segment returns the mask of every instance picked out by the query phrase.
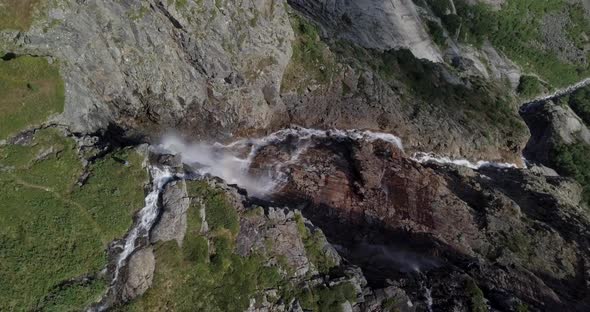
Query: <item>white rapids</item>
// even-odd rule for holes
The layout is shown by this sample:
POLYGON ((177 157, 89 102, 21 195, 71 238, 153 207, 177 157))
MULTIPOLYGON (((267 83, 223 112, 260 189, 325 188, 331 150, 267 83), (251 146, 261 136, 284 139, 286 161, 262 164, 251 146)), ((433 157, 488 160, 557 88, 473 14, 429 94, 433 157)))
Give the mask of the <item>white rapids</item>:
POLYGON ((483 167, 508 168, 518 168, 517 164, 510 163, 506 163, 486 161, 482 160, 475 162, 475 163, 465 159, 452 159, 448 157, 442 157, 427 153, 416 153, 410 158, 415 161, 421 163, 435 162, 441 164, 450 164, 467 167, 475 170, 479 169, 483 167))
POLYGON ((124 242, 123 250, 118 256, 117 264, 114 277, 112 283, 116 283, 121 268, 125 265, 128 258, 136 249, 136 240, 142 236, 147 236, 158 216, 159 212, 158 199, 166 184, 174 178, 174 176, 169 168, 160 169, 156 167, 150 167, 150 173, 152 177, 152 189, 145 199, 145 206, 138 212, 136 224, 127 235, 124 242))
MULTIPOLYGON (((183 163, 194 166, 197 173, 201 175, 207 174, 221 178, 229 184, 235 184, 247 190, 252 196, 263 196, 270 193, 285 182, 286 176, 282 171, 283 166, 297 162, 298 158, 311 146, 315 145, 314 139, 326 139, 362 141, 367 141, 371 142, 379 140, 392 144, 402 151, 404 151, 402 140, 393 134, 359 130, 322 130, 296 127, 280 130, 263 137, 237 140, 228 144, 214 143, 193 143, 185 141, 176 135, 170 134, 163 137, 160 146, 171 153, 180 155, 183 163), (276 160, 267 166, 273 170, 254 175, 250 172, 252 161, 265 146, 287 142, 292 149, 289 154, 289 159, 276 160)), ((453 159, 428 153, 416 153, 410 158, 418 163, 436 162, 442 164, 450 164, 468 167, 475 170, 485 167, 508 168, 518 168, 517 164, 494 162, 482 160, 474 162, 464 159, 453 159)))
MULTIPOLYGON (((163 138, 160 145, 165 151, 179 155, 183 163, 192 166, 196 174, 201 176, 208 175, 219 177, 229 184, 235 184, 247 190, 250 195, 258 196, 270 193, 279 185, 285 181, 286 174, 282 172, 283 166, 296 163, 301 155, 309 148, 318 142, 313 139, 326 139, 364 141, 372 142, 379 140, 392 144, 404 152, 402 140, 396 136, 388 133, 356 130, 322 130, 294 127, 281 130, 260 138, 238 140, 228 144, 214 143, 193 143, 187 142, 175 135, 168 135, 163 138), (254 176, 250 172, 250 167, 254 159, 264 147, 280 143, 289 143, 290 151, 287 159, 277 159, 268 165, 271 169, 261 175, 254 176)), ((149 170, 152 178, 152 189, 145 199, 145 205, 137 214, 133 226, 122 241, 114 248, 121 248, 121 252, 116 256, 115 267, 109 293, 119 281, 121 270, 126 266, 130 256, 139 248, 138 239, 149 238, 149 233, 156 221, 160 212, 159 201, 160 196, 167 184, 174 179, 187 178, 181 174, 174 173, 171 168, 150 166, 149 170)), ((450 164, 477 169, 487 166, 502 168, 517 168, 515 164, 481 161, 473 162, 463 159, 453 159, 446 157, 441 157, 426 153, 416 153, 410 158, 418 163, 435 162, 443 164, 450 164)), ((95 306, 88 309, 88 311, 104 311, 109 308, 108 304, 102 301, 95 306)))
POLYGON ((168 151, 181 156, 182 162, 191 165, 195 165, 197 173, 201 175, 207 174, 221 178, 229 184, 235 184, 247 190, 253 196, 263 196, 271 192, 285 181, 285 175, 282 171, 283 166, 295 163, 298 159, 313 143, 313 139, 333 138, 339 140, 349 139, 371 141, 382 140, 390 143, 403 150, 402 140, 392 134, 354 130, 320 130, 295 127, 277 131, 265 137, 238 140, 228 144, 215 143, 211 144, 205 143, 193 143, 187 142, 178 136, 170 134, 165 136, 162 140, 160 146, 168 151), (253 176, 249 171, 252 161, 258 154, 261 149, 267 146, 288 141, 289 139, 294 148, 289 154, 289 160, 278 160, 268 165, 273 168, 272 172, 267 172, 263 175, 253 176))
MULTIPOLYGON (((177 176, 168 168, 161 169, 150 165, 149 169, 152 180, 152 189, 149 194, 145 197, 145 206, 138 212, 133 226, 129 231, 120 245, 114 246, 122 248, 121 253, 117 255, 116 266, 114 270, 114 274, 110 284, 112 288, 119 280, 119 276, 122 269, 127 263, 131 255, 138 248, 137 243, 138 238, 143 238, 147 237, 159 214, 159 197, 167 183, 168 183, 177 176)), ((92 312, 96 311, 100 312, 106 310, 110 307, 102 303, 95 307, 91 307, 88 311, 92 312)))
POLYGON ((576 83, 561 89, 557 90, 551 94, 542 96, 528 101, 528 103, 539 102, 550 100, 563 96, 577 90, 578 89, 590 85, 590 78, 586 78, 576 83))

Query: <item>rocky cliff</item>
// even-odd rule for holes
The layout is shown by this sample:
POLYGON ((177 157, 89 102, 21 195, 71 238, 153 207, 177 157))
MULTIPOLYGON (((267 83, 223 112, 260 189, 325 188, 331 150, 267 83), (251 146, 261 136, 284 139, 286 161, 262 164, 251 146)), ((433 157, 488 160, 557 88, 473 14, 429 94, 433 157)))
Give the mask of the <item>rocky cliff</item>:
POLYGON ((256 0, 252 1, 188 0, 72 1, 0 0, 0 251, 0 306, 0 310, 15 311, 185 311, 590 311, 590 130, 590 90, 589 86, 590 15, 586 1, 472 0, 256 0))

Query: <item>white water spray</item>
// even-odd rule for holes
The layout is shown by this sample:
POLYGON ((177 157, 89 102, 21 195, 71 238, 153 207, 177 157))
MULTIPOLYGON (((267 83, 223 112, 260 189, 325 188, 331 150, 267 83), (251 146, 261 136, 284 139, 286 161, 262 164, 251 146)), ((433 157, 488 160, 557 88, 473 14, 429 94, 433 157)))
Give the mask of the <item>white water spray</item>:
POLYGON ((392 134, 353 130, 320 130, 295 127, 281 130, 261 138, 239 140, 226 145, 219 143, 208 144, 204 143, 190 143, 173 134, 164 135, 160 146, 173 153, 180 155, 183 163, 194 166, 197 173, 203 175, 207 174, 221 178, 229 184, 235 184, 247 190, 252 196, 263 196, 270 193, 285 182, 286 176, 281 170, 285 165, 294 164, 307 149, 314 144, 314 139, 321 139, 332 138, 338 140, 346 140, 372 141, 381 140, 390 143, 403 150, 401 140, 392 134), (250 172, 252 160, 256 157, 262 148, 270 145, 282 143, 287 141, 291 144, 292 149, 287 160, 275 160, 264 165, 273 170, 254 174, 250 172))
MULTIPOLYGON (((127 234, 121 245, 115 246, 123 249, 117 257, 113 278, 111 281, 111 287, 117 284, 121 270, 126 265, 131 254, 138 248, 137 243, 138 239, 147 237, 159 214, 160 207, 158 202, 160 195, 167 183, 171 181, 175 176, 168 167, 163 169, 155 167, 150 167, 149 170, 152 177, 152 189, 145 199, 145 205, 138 213, 133 227, 127 234)), ((101 304, 96 307, 88 309, 92 312, 97 311, 106 311, 109 307, 105 304, 101 304)))
POLYGON ((586 78, 576 83, 566 87, 557 90, 551 94, 542 96, 532 100, 528 101, 527 104, 533 103, 536 102, 541 102, 554 99, 565 95, 575 91, 586 86, 590 85, 590 78, 586 78))
POLYGON ((466 167, 477 170, 483 167, 508 168, 518 168, 517 164, 508 163, 504 163, 485 161, 481 160, 474 163, 468 160, 464 159, 452 159, 448 157, 435 156, 435 155, 427 153, 416 153, 410 158, 415 161, 421 163, 435 162, 441 164, 452 164, 466 167))
POLYGON ((425 296, 426 300, 427 308, 429 312, 433 312, 433 301, 431 288, 429 288, 425 287, 425 296))
POLYGON ((158 201, 160 194, 163 190, 165 185, 174 177, 169 168, 160 169, 156 167, 150 168, 150 172, 153 178, 152 187, 152 191, 145 197, 145 206, 139 211, 136 223, 132 229, 127 235, 124 242, 123 250, 118 257, 113 283, 117 281, 120 270, 125 264, 130 255, 136 250, 136 240, 140 237, 144 237, 148 235, 158 215, 159 210, 158 201))
MULTIPOLYGON (((188 142, 173 134, 165 135, 161 142, 161 147, 173 153, 181 156, 183 163, 193 166, 198 174, 205 175, 207 174, 221 178, 229 184, 235 184, 247 190, 252 196, 264 196, 279 188, 286 180, 286 174, 281 171, 287 165, 296 163, 300 156, 310 147, 318 142, 314 140, 326 139, 364 141, 373 142, 379 140, 392 144, 403 151, 403 145, 401 139, 392 134, 368 131, 354 130, 323 130, 294 127, 281 130, 260 138, 251 138, 238 140, 228 144, 214 143, 194 143, 188 142), (276 159, 264 164, 267 169, 253 174, 250 169, 253 160, 265 146, 281 143, 288 143, 290 148, 288 159, 276 159)), ((442 164, 452 164, 477 169, 484 167, 509 168, 518 168, 516 164, 485 161, 472 162, 464 159, 452 159, 448 157, 442 157, 427 153, 416 153, 410 158, 420 163, 435 162, 442 164)))

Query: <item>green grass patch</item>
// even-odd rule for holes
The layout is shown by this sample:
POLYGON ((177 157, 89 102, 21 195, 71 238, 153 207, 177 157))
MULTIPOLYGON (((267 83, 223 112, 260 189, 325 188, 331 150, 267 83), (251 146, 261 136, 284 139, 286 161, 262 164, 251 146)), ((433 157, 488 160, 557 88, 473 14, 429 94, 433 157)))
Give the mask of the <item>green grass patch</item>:
POLYGON ((34 11, 42 1, 40 0, 0 0, 0 30, 8 29, 24 31, 28 30, 33 20, 34 11))
MULTIPOLYGON (((234 253, 235 238, 229 234, 229 229, 218 226, 209 239, 200 233, 200 221, 193 220, 201 216, 189 210, 198 210, 198 206, 189 207, 187 234, 184 239, 182 249, 173 241, 156 246, 156 257, 157 263, 153 287, 147 291, 145 295, 130 304, 125 310, 134 311, 198 311, 217 312, 245 311, 249 305, 250 299, 259 296, 265 289, 281 287, 282 279, 276 267, 266 267, 262 258, 257 255, 242 257, 234 253)), ((206 182, 189 182, 190 197, 200 197, 205 203, 212 194, 222 195, 211 189, 206 182)))
POLYGON ((577 144, 567 145, 563 144, 556 147, 552 152, 552 156, 551 158, 554 166, 560 174, 572 177, 583 186, 583 196, 585 201, 590 205, 590 145, 582 143, 575 143, 577 144))
POLYGON ((445 47, 446 45, 446 40, 443 29, 437 22, 432 21, 428 20, 427 23, 427 27, 430 34, 436 44, 441 47, 445 47))
POLYGON ((78 311, 82 308, 88 306, 96 301, 95 299, 100 297, 106 288, 108 283, 102 279, 95 279, 87 283, 78 283, 62 287, 53 291, 44 299, 40 305, 43 311, 49 312, 52 311, 58 312, 67 311, 78 311))
POLYGON ((295 39, 292 43, 292 57, 283 76, 283 80, 281 85, 282 91, 295 91, 302 93, 309 85, 315 83, 324 85, 330 83, 338 72, 338 65, 328 46, 321 40, 319 29, 313 24, 296 14, 291 14, 290 17, 291 24, 295 33, 295 39))
POLYGON ((561 87, 580 80, 590 75, 590 68, 587 62, 583 63, 571 64, 560 60, 554 53, 540 49, 538 43, 542 41, 541 35, 539 30, 543 17, 547 14, 564 11, 568 12, 570 19, 567 31, 570 38, 576 45, 581 46, 587 43, 588 20, 584 15, 584 9, 579 5, 570 6, 565 0, 544 1, 534 0, 515 0, 507 1, 499 11, 494 11, 487 5, 482 3, 470 4, 464 0, 454 0, 457 14, 448 14, 448 2, 444 0, 425 0, 436 15, 440 17, 445 28, 453 35, 459 30, 459 40, 468 43, 479 46, 486 40, 491 41, 494 46, 498 47, 527 71, 534 72, 555 87, 561 87))
POLYGON ((146 178, 145 172, 141 167, 140 157, 128 152, 119 152, 116 156, 127 161, 126 165, 108 158, 91 165, 91 177, 82 188, 75 184, 83 169, 78 158, 74 142, 52 129, 38 131, 31 146, 8 145, 0 148, 0 186, 4 191, 0 193, 0 278, 0 309, 9 311, 17 309, 27 310, 43 308, 44 304, 69 305, 95 300, 98 292, 97 285, 76 289, 65 289, 56 295, 64 300, 46 301, 47 295, 62 281, 101 270, 106 263, 105 247, 109 241, 124 234, 131 223, 131 212, 143 207, 143 184, 146 178))
POLYGON ((50 115, 63 112, 64 104, 64 83, 60 76, 58 66, 54 64, 49 64, 45 58, 23 56, 7 61, 0 60, 0 140, 30 125, 40 123, 46 120, 50 115))
POLYGON ((94 163, 90 168, 90 176, 84 186, 75 190, 71 195, 72 200, 76 201, 85 206, 87 211, 98 224, 103 225, 102 236, 103 242, 107 243, 121 236, 131 225, 133 214, 144 206, 144 200, 145 196, 143 187, 148 178, 146 170, 142 168, 143 157, 134 151, 125 149, 112 153, 94 163))
POLYGON ((301 306, 306 310, 321 312, 342 312, 342 304, 347 301, 354 303, 356 300, 356 291, 353 285, 349 282, 345 282, 331 287, 321 286, 311 289, 307 289, 303 290, 302 294, 299 298, 301 306))
POLYGON ((486 312, 488 311, 483 292, 477 285, 473 279, 467 280, 465 288, 466 294, 470 299, 470 306, 472 312, 486 312))
POLYGON ((522 96, 529 98, 536 95, 540 94, 542 91, 542 86, 540 82, 536 77, 524 75, 520 77, 519 84, 517 88, 517 92, 522 96))
POLYGON ((590 126, 590 86, 581 88, 572 93, 568 98, 567 102, 572 109, 584 122, 588 126, 590 126))
POLYGON ((206 219, 210 230, 214 231, 223 229, 227 229, 235 236, 239 230, 239 220, 237 212, 233 206, 230 203, 223 190, 213 188, 205 181, 191 181, 187 183, 188 191, 190 197, 197 197, 201 199, 202 203, 205 207, 206 219))
POLYGON ((567 29, 569 38, 578 48, 583 49, 590 41, 589 37, 590 35, 590 19, 586 15, 586 11, 582 3, 576 3, 569 8, 569 14, 570 22, 567 29))
POLYGON ((328 273, 336 264, 330 256, 324 251, 324 246, 326 239, 324 235, 320 230, 312 231, 305 226, 303 218, 300 213, 296 213, 295 216, 298 230, 303 242, 308 259, 315 265, 319 272, 324 273, 328 273))
POLYGON ((376 57, 372 58, 373 66, 377 68, 377 72, 385 79, 398 79, 405 83, 418 98, 431 105, 442 107, 461 115, 467 124, 482 125, 492 125, 485 130, 491 131, 495 129, 502 133, 512 135, 519 135, 526 132, 526 127, 511 104, 513 99, 500 92, 500 88, 485 81, 475 78, 468 82, 472 85, 468 87, 463 84, 451 84, 445 80, 440 68, 436 64, 414 58, 410 51, 406 50, 399 51, 386 51, 376 57))

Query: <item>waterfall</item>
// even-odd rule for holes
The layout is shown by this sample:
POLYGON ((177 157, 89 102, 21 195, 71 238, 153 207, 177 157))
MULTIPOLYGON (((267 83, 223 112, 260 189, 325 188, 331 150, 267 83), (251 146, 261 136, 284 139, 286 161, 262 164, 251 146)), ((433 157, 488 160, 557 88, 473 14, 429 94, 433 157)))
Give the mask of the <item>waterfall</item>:
MULTIPOLYGON (((273 192, 286 182, 287 176, 283 171, 286 166, 295 164, 306 150, 322 139, 346 140, 372 142, 380 140, 392 144, 403 152, 402 140, 395 135, 364 130, 322 130, 296 127, 280 130, 263 137, 242 139, 226 144, 219 143, 189 142, 173 134, 168 134, 162 138, 160 146, 169 152, 180 155, 183 163, 193 166, 196 173, 203 175, 209 175, 218 177, 230 184, 235 184, 247 190, 249 194, 258 197, 262 197, 273 192), (279 159, 271 160, 265 164, 266 169, 255 174, 251 172, 251 164, 262 149, 271 145, 280 145, 287 146, 289 150, 288 159, 279 159)), ((436 156, 429 153, 416 153, 410 158, 420 163, 435 162, 443 164, 452 164, 477 169, 484 167, 511 168, 517 168, 517 164, 493 162, 482 160, 474 162, 464 159, 452 159, 448 157, 436 156)))
POLYGON ((145 205, 137 214, 134 224, 123 240, 113 248, 122 248, 122 251, 117 255, 116 264, 109 289, 99 304, 88 309, 89 312, 99 312, 107 310, 109 307, 108 298, 119 281, 120 274, 121 270, 125 267, 132 253, 136 251, 138 247, 138 239, 149 238, 149 233, 157 218, 160 210, 159 203, 160 195, 167 183, 176 178, 181 177, 172 173, 170 168, 165 167, 162 169, 154 166, 150 166, 149 171, 152 178, 152 189, 145 198, 145 205))
POLYGON ((197 143, 188 142, 173 134, 169 134, 163 137, 160 146, 168 151, 181 156, 183 163, 195 166, 195 171, 202 176, 207 174, 221 178, 229 184, 235 184, 245 189, 253 196, 263 196, 270 193, 286 182, 286 175, 281 171, 285 166, 296 163, 301 155, 314 144, 314 139, 321 139, 332 138, 336 140, 346 140, 372 141, 381 140, 393 144, 398 148, 403 150, 401 139, 391 134, 354 130, 322 130, 294 127, 281 130, 264 137, 238 140, 228 144, 222 144, 218 142, 210 144, 201 142, 197 143), (281 144, 287 142, 292 149, 289 154, 289 159, 272 161, 266 165, 273 170, 255 175, 250 172, 252 162, 262 149, 270 145, 281 144))
POLYGON ((433 312, 432 305, 433 307, 433 300, 432 295, 431 288, 425 287, 425 295, 424 293, 426 300, 427 308, 429 312, 433 312))

